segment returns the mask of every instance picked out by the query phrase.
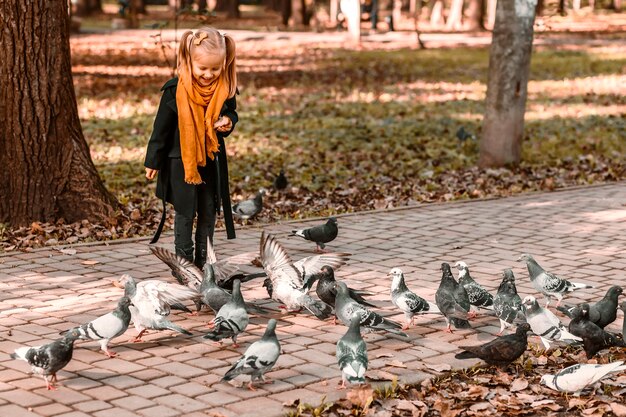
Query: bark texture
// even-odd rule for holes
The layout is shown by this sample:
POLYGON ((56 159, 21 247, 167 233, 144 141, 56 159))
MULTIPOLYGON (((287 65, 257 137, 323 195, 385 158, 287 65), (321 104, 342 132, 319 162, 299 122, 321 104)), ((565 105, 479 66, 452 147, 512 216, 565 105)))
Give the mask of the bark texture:
POLYGON ((485 113, 480 144, 480 156, 479 163, 481 167, 519 164, 521 156, 521 146, 523 138, 525 105, 527 97, 527 87, 533 38, 533 27, 537 0, 501 0, 497 2, 496 17, 491 47, 485 113))
POLYGON ((110 218, 115 200, 105 188, 91 160, 88 146, 82 133, 72 79, 70 58, 68 2, 64 0, 3 0, 0 4, 0 44, 5 52, 4 59, 0 61, 0 121, 0 187, 0 221, 23 226, 34 221, 52 222, 62 218, 68 221, 82 220, 101 221, 110 218))

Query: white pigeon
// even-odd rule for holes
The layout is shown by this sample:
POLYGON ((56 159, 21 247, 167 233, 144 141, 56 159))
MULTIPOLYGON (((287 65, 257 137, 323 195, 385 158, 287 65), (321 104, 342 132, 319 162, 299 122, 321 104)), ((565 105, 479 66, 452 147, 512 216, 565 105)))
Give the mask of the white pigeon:
POLYGON ((255 390, 253 383, 257 380, 261 380, 265 383, 272 383, 265 379, 264 374, 273 368, 279 357, 280 353, 280 344, 275 332, 277 321, 274 319, 270 319, 264 334, 261 339, 251 344, 246 350, 244 354, 226 373, 221 381, 229 381, 241 374, 248 374, 252 377, 247 387, 251 390, 255 390))
POLYGON ((329 316, 332 309, 324 303, 314 299, 307 294, 311 286, 305 287, 304 282, 305 278, 320 271, 324 265, 328 265, 335 269, 337 269, 346 263, 349 255, 344 253, 330 253, 309 257, 293 263, 281 244, 271 235, 264 236, 266 232, 262 232, 260 244, 260 258, 264 269, 273 286, 272 298, 284 304, 285 308, 290 311, 298 311, 304 307, 317 317, 323 320, 329 316))
POLYGON ((526 263, 532 285, 535 289, 543 294, 546 298, 546 308, 549 304, 552 297, 556 297, 558 301, 556 305, 558 308, 563 298, 564 294, 580 289, 593 288, 591 285, 569 281, 544 270, 530 254, 522 254, 518 260, 526 263))
POLYGON ((109 358, 115 357, 116 353, 109 350, 108 345, 110 340, 122 335, 128 328, 131 318, 130 306, 132 305, 130 298, 125 296, 120 298, 116 309, 89 322, 73 329, 79 331, 81 340, 90 340, 99 341, 101 349, 109 358))
POLYGON ((481 308, 490 310, 494 310, 493 303, 493 296, 483 287, 477 282, 473 278, 466 263, 462 261, 457 261, 455 265, 459 271, 458 276, 458 283, 463 286, 467 293, 470 301, 471 307, 469 308, 481 308))
POLYGON ((566 368, 555 374, 546 374, 541 377, 541 383, 552 389, 560 392, 573 393, 578 397, 586 387, 591 386, 602 379, 613 374, 621 372, 626 370, 626 365, 623 365, 623 361, 617 361, 606 364, 577 364, 566 368))
POLYGON ((188 300, 195 300, 198 296, 197 292, 185 286, 163 282, 156 280, 145 280, 137 282, 129 274, 124 274, 114 285, 124 288, 125 294, 132 302, 132 306, 129 307, 133 323, 139 334, 130 341, 137 342, 141 341, 141 337, 147 329, 160 330, 171 330, 188 335, 192 335, 192 333, 173 323, 167 318, 172 308, 183 309, 187 308, 182 303, 188 300))
POLYGON ((570 333, 557 317, 551 311, 540 306, 534 296, 526 296, 522 302, 522 305, 526 319, 532 330, 541 340, 546 349, 550 348, 550 341, 562 341, 567 343, 580 342, 581 338, 570 333))
POLYGON ((433 303, 426 300, 409 290, 405 282, 403 271, 399 268, 392 268, 388 274, 392 279, 390 295, 392 303, 400 309, 404 314, 406 323, 401 329, 406 330, 413 324, 415 315, 430 313, 441 313, 438 307, 433 303))

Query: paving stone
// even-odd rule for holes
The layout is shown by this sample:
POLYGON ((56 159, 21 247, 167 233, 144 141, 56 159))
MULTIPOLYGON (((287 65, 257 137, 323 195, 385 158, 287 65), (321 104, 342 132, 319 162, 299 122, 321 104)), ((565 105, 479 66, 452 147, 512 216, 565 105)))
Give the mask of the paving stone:
POLYGON ((20 406, 27 407, 32 407, 49 403, 51 402, 51 400, 31 392, 20 390, 15 390, 11 391, 5 391, 0 393, 0 398, 4 399, 10 402, 20 406))
POLYGON ((138 409, 151 407, 157 405, 154 401, 135 395, 131 395, 126 397, 110 401, 110 403, 116 406, 129 410, 133 411, 138 409))
POLYGON ((4 416, 17 417, 38 417, 39 415, 32 412, 27 409, 17 405, 13 404, 4 405, 0 406, 0 415, 4 416))
MULTIPOLYGON (((57 404, 50 404, 36 407, 32 408, 32 411, 37 414, 43 416, 53 416, 72 411, 70 410, 72 409, 62 404, 55 403, 57 404)), ((1 414, 6 416, 11 417, 11 415, 1 414)))

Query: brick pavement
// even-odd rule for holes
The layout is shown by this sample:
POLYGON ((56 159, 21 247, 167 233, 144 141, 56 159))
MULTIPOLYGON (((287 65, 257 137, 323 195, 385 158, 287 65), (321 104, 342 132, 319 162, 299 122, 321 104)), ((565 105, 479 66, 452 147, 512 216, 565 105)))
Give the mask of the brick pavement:
MULTIPOLYGON (((208 312, 194 318, 179 312, 172 319, 195 334, 191 338, 168 332, 150 333, 141 344, 126 343, 135 332, 134 327, 110 345, 120 356, 110 360, 100 353, 96 342, 78 342, 72 362, 58 375, 62 385, 57 392, 46 391, 42 379, 28 374, 29 366, 8 356, 18 346, 45 343, 56 337, 58 332, 112 310, 122 291, 110 285, 123 271, 139 278, 172 279, 164 265, 148 252, 145 239, 108 244, 76 246, 77 254, 67 255, 52 249, 0 256, 0 416, 195 416, 219 413, 227 416, 280 415, 285 412, 282 404, 298 398, 315 405, 345 394, 335 389, 341 377, 334 358, 335 344, 346 328, 314 319, 312 315, 273 315, 279 319, 277 332, 284 351, 270 377, 277 381, 252 392, 240 386, 248 380, 240 376, 231 384, 217 382, 232 363, 263 332, 267 318, 255 316, 234 350, 227 341, 221 349, 200 338, 207 330, 208 312)), ((493 200, 419 206, 403 209, 362 213, 339 217, 340 235, 328 249, 353 253, 350 263, 336 273, 353 287, 371 290, 378 294, 373 298, 383 314, 401 320, 389 301, 389 268, 403 267, 409 288, 432 301, 440 279, 440 262, 466 261, 476 279, 495 292, 503 268, 511 267, 516 274, 520 295, 534 294, 524 265, 515 261, 522 252, 533 253, 542 265, 564 277, 598 285, 594 290, 581 291, 566 300, 572 302, 600 298, 611 284, 626 285, 626 182, 493 200)), ((445 334, 443 317, 418 317, 416 327, 409 330, 409 340, 376 333, 366 335, 370 361, 369 376, 394 374, 404 381, 416 381, 434 374, 439 366, 461 367, 473 364, 453 358, 458 345, 488 340, 500 329, 497 318, 483 315, 471 323, 473 328, 445 334), (399 361, 407 368, 390 365, 391 361, 399 361)), ((257 249, 261 229, 252 227, 239 230, 237 240, 226 241, 221 232, 216 235, 218 256, 223 257, 257 249)), ((270 225, 265 230, 277 235, 294 259, 310 255, 314 245, 296 238, 286 238, 290 229, 320 223, 316 220, 270 225)), ((260 281, 244 283, 244 298, 274 309, 278 305, 268 300, 260 281)))

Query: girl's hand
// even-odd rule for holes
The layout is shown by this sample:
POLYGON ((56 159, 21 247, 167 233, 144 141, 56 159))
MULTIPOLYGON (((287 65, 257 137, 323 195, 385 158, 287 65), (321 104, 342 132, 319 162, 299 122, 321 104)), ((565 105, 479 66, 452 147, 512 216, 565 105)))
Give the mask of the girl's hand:
POLYGON ((149 168, 145 168, 146 174, 145 174, 147 179, 150 180, 154 179, 156 176, 158 172, 158 170, 153 169, 149 168))
POLYGON ((227 132, 232 129, 232 123, 231 119, 226 116, 221 116, 215 123, 213 127, 218 131, 223 132, 227 132))

